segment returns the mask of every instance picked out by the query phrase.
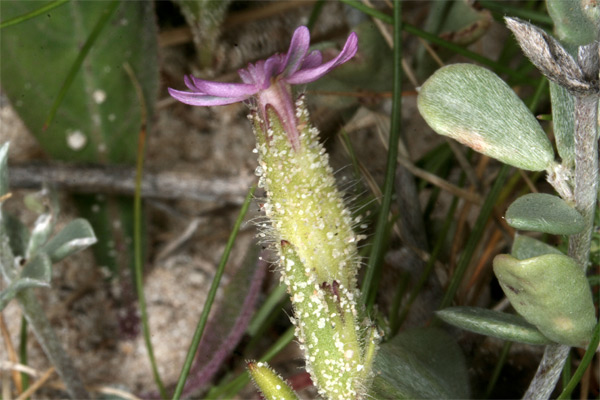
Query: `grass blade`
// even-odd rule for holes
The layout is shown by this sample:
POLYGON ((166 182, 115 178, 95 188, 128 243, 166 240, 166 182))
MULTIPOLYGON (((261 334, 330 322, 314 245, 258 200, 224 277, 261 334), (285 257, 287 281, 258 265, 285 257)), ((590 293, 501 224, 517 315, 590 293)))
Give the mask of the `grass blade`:
POLYGON ((383 196, 369 261, 363 283, 362 297, 368 312, 373 307, 381 274, 383 256, 385 251, 384 246, 389 214, 394 186, 398 153, 398 145, 400 137, 402 94, 402 26, 401 1, 395 0, 394 5, 394 44, 393 65, 394 73, 391 122, 387 162, 383 191, 383 196))
POLYGON ((166 399, 167 395, 159 373, 153 349, 147 312, 143 284, 143 264, 142 237, 142 216, 141 185, 142 181, 146 138, 146 128, 147 110, 145 101, 141 87, 134 74, 129 64, 124 64, 124 68, 132 81, 136 91, 141 110, 141 126, 138 139, 134 201, 134 247, 135 279, 136 289, 141 316, 143 333, 145 343, 151 365, 153 376, 161 394, 161 398, 166 399))
POLYGON ((256 186, 253 186, 249 191, 243 204, 231 234, 226 245, 224 252, 214 277, 199 321, 191 343, 174 393, 172 398, 176 400, 180 398, 195 355, 204 331, 212 305, 214 301, 219 284, 225 269, 226 264, 240 229, 241 225, 250 205, 256 186))
MULTIPOLYGON (((510 76, 523 80, 525 76, 507 67, 479 54, 478 54, 451 42, 445 40, 433 34, 427 32, 407 23, 402 23, 402 29, 406 32, 426 40, 441 47, 445 48, 455 53, 492 68, 494 71, 504 73, 510 76)), ((393 18, 388 15, 367 6, 356 0, 340 0, 344 3, 365 13, 366 14, 390 24, 393 24, 393 18)))
POLYGON ((33 11, 7 20, 0 23, 0 29, 2 29, 10 26, 15 25, 33 18, 39 15, 43 14, 68 2, 70 0, 56 0, 33 11))

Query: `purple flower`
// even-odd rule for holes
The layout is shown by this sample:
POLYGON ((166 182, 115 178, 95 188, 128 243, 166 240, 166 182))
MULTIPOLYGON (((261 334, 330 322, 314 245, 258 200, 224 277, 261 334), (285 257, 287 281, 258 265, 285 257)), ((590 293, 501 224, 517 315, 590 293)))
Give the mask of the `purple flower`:
POLYGON ((243 83, 228 83, 207 81, 190 76, 184 78, 185 85, 192 91, 181 91, 170 88, 168 90, 171 96, 184 103, 197 106, 210 106, 230 104, 246 100, 253 96, 257 98, 260 113, 263 121, 268 121, 267 114, 267 106, 271 106, 276 112, 288 135, 293 147, 297 150, 299 143, 299 135, 296 125, 295 108, 291 96, 290 84, 305 84, 317 80, 333 69, 351 59, 358 50, 358 39, 356 33, 351 33, 338 56, 327 62, 323 63, 322 56, 319 51, 308 52, 310 41, 310 34, 307 27, 301 26, 294 32, 287 55, 276 54, 238 71, 243 83))

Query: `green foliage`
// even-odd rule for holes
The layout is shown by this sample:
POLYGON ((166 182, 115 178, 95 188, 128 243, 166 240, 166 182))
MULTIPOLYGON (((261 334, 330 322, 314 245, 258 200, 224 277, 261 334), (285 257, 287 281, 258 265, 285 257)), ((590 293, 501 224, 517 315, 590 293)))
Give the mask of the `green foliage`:
POLYGON ((553 342, 547 338, 534 326, 526 321, 520 316, 481 308, 471 307, 452 307, 436 312, 436 315, 444 321, 459 328, 504 340, 539 345, 551 344, 553 342))
POLYGON ((418 95, 418 108, 427 123, 438 133, 453 138, 477 151, 516 167, 528 170, 544 170, 554 164, 554 151, 544 131, 529 110, 507 84, 494 73, 484 68, 468 64, 455 64, 441 68, 425 82, 418 95))
MULTIPOLYGON (((57 159, 72 161, 130 163, 135 161, 137 145, 136 136, 141 126, 140 107, 131 80, 123 69, 123 63, 130 63, 142 87, 148 108, 152 109, 157 88, 156 31, 151 3, 141 2, 123 2, 96 41, 75 78, 59 109, 55 120, 46 130, 42 130, 48 113, 70 67, 78 56, 81 44, 86 40, 99 17, 107 10, 108 2, 72 1, 62 7, 49 11, 47 15, 7 28, 1 37, 2 66, 0 71, 3 89, 26 125, 48 154, 57 159)), ((36 2, 3 1, 0 5, 4 18, 21 14, 39 6, 36 2)))
POLYGON ((97 241, 91 226, 85 219, 75 219, 66 226, 43 246, 42 251, 48 254, 52 262, 55 263, 67 257, 88 247, 97 241))
POLYGON ((546 254, 563 254, 560 250, 536 239, 528 236, 516 234, 512 244, 511 255, 517 259, 522 260, 546 254))
POLYGON ((44 253, 38 253, 35 257, 28 262, 26 264, 17 277, 9 283, 7 287, 0 292, 0 311, 2 311, 7 304, 22 291, 27 289, 40 287, 49 288, 50 286, 51 272, 52 271, 50 258, 44 253))
POLYGON ((494 258, 494 271, 504 292, 515 309, 529 322, 536 326, 544 336, 558 343, 582 348, 588 344, 594 327, 596 323, 595 310, 589 285, 582 268, 570 257, 557 254, 547 254, 523 260, 519 260, 509 255, 502 254, 494 258))
POLYGON ((581 214, 559 197, 553 195, 540 193, 531 193, 518 198, 512 203, 507 210, 506 215, 506 220, 509 225, 517 229, 549 233, 559 235, 571 235, 579 233, 584 230, 585 224, 581 214))
POLYGON ((559 154, 562 159, 562 163, 565 167, 574 168, 575 164, 574 136, 575 126, 575 121, 574 98, 566 89, 550 81, 550 91, 552 107, 553 130, 556 141, 556 146, 559 154))
POLYGON ((554 29, 558 39, 574 48, 581 45, 586 45, 594 41, 598 40, 598 34, 600 30, 600 5, 594 1, 582 1, 546 0, 548 12, 554 21, 554 29))
POLYGON ((375 359, 375 376, 372 389, 369 395, 376 399, 447 399, 460 398, 464 399, 469 397, 468 375, 465 361, 460 348, 449 335, 437 328, 422 328, 402 332, 390 341, 381 345, 380 349, 375 359))
MULTIPOLYGON (((25 21, 5 29, 0 39, 0 54, 3 60, 0 70, 0 77, 3 89, 27 127, 47 153, 55 159, 78 162, 133 164, 137 154, 137 136, 142 126, 142 111, 132 79, 125 71, 125 63, 131 66, 142 92, 150 120, 158 88, 157 35, 152 2, 121 2, 112 16, 108 15, 114 5, 108 2, 71 1, 61 7, 50 10, 42 16, 25 21), (44 129, 49 113, 58 104, 54 120, 44 129), (90 51, 81 60, 82 46, 90 51), (104 25, 99 25, 106 16, 110 17, 104 25), (72 68, 82 61, 79 69, 72 68)), ((115 248, 130 249, 132 212, 131 201, 97 196, 77 196, 76 201, 83 216, 92 223, 101 243, 94 249, 98 264, 107 266, 112 270, 131 263, 130 251, 116 252, 115 248)), ((37 2, 1 1, 0 6, 3 17, 9 18, 26 13, 40 7, 37 2)))

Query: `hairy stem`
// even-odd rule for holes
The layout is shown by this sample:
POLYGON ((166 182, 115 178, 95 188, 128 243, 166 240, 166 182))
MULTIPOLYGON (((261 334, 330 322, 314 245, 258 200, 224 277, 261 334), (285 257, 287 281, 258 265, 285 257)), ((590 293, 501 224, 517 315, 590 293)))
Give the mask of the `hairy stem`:
MULTIPOLYGON (((575 97, 575 130, 574 134, 575 152, 575 178, 574 193, 575 207, 583 216, 586 224, 585 228, 581 233, 571 236, 569 242, 569 255, 577 261, 585 271, 589 263, 589 256, 593 226, 594 210, 597 202, 598 188, 598 141, 597 137, 598 115, 598 94, 592 95, 579 95, 575 97)), ((547 347, 536 374, 523 398, 526 399, 548 399, 554 389, 563 367, 569 351, 569 346, 552 345, 547 347)))

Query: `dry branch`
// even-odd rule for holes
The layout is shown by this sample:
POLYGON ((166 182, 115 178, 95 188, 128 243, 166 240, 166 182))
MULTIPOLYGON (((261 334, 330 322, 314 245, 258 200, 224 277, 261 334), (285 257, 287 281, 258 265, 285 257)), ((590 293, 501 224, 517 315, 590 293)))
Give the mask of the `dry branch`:
MULTIPOLYGON (((71 165, 56 163, 33 163, 9 165, 9 180, 11 188, 33 189, 40 188, 44 182, 54 186, 59 189, 77 193, 95 193, 129 195, 133 195, 135 186, 135 169, 131 167, 87 165, 71 165)), ((209 202, 226 202, 239 204, 243 202, 248 189, 254 179, 252 175, 244 175, 226 178, 206 177, 193 173, 165 171, 156 173, 144 172, 141 190, 142 197, 160 199, 190 199, 209 202)))

